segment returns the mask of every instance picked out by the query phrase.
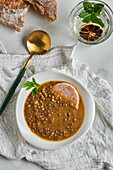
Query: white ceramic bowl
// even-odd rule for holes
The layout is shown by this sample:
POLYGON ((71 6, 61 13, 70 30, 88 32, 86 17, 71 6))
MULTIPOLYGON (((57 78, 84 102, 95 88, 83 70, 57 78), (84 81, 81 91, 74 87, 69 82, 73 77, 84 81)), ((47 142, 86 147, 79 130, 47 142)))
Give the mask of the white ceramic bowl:
POLYGON ((37 147, 43 149, 52 150, 56 149, 61 148, 70 144, 74 142, 86 133, 90 128, 93 122, 95 114, 95 106, 93 98, 89 91, 84 87, 78 81, 71 77, 67 76, 67 75, 52 71, 44 71, 46 72, 41 72, 34 75, 29 78, 28 81, 32 81, 32 77, 34 77, 39 84, 43 83, 47 81, 54 80, 59 80, 66 81, 72 84, 77 88, 81 95, 83 99, 85 107, 85 116, 84 121, 81 127, 77 133, 71 137, 65 140, 61 141, 54 142, 45 140, 42 139, 33 133, 31 131, 27 125, 24 118, 24 111, 23 113, 24 108, 24 104, 27 97, 31 91, 33 89, 26 91, 26 90, 22 88, 18 96, 16 107, 16 117, 18 126, 20 131, 22 135, 28 142, 37 147))

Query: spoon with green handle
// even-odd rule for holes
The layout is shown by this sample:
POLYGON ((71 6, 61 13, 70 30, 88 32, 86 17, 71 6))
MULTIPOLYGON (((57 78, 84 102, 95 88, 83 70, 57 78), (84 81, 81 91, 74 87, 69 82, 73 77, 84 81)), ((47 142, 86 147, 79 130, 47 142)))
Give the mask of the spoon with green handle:
POLYGON ((0 114, 1 116, 5 108, 10 100, 16 89, 16 88, 24 75, 25 72, 31 60, 34 55, 42 55, 49 51, 49 50, 51 46, 51 41, 50 37, 46 32, 39 30, 32 32, 29 36, 27 40, 27 47, 31 55, 30 56, 28 60, 23 68, 17 77, 10 89, 0 109, 0 114))

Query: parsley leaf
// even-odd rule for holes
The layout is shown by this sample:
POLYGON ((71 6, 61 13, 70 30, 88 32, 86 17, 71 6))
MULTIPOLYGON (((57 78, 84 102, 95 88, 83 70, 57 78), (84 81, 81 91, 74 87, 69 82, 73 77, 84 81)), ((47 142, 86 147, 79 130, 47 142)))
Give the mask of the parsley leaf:
POLYGON ((32 95, 33 97, 36 93, 34 88, 32 91, 32 95))
POLYGON ((30 86, 34 86, 32 82, 26 81, 23 85, 22 87, 24 88, 30 86))
POLYGON ((32 95, 39 94, 38 89, 38 87, 41 85, 37 83, 34 77, 33 76, 32 81, 33 82, 27 81, 22 85, 22 88, 26 88, 26 90, 28 90, 34 87, 35 87, 32 91, 32 95))
POLYGON ((40 84, 38 84, 35 80, 33 76, 32 81, 37 88, 38 86, 39 88, 40 84))
POLYGON ((37 88, 33 89, 35 90, 35 93, 39 94, 38 89, 37 88))

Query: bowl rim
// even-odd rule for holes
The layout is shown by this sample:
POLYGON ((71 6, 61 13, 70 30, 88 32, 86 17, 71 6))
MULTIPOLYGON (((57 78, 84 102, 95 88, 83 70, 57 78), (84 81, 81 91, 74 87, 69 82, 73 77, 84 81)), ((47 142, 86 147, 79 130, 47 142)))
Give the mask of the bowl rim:
MULTIPOLYGON (((71 76, 69 76, 63 73, 57 72, 59 71, 55 71, 51 70, 53 71, 44 71, 37 73, 33 75, 29 78, 26 80, 30 80, 33 77, 38 75, 39 78, 39 74, 44 74, 46 73, 51 74, 49 73, 55 74, 59 74, 70 79, 71 79, 80 85, 90 97, 92 104, 92 116, 90 124, 86 131, 76 139, 72 139, 80 130, 83 125, 82 123, 82 125, 76 134, 69 138, 61 141, 54 141, 56 142, 50 141, 48 141, 39 137, 32 132, 31 131, 26 123, 26 121, 24 125, 25 127, 22 127, 23 125, 22 126, 19 119, 20 113, 18 109, 19 102, 21 99, 21 95, 24 91, 25 93, 25 89, 21 89, 18 96, 16 104, 16 119, 19 130, 22 136, 31 144, 38 148, 44 149, 47 150, 53 150, 62 148, 74 143, 75 142, 82 137, 88 132, 92 125, 94 120, 95 114, 95 105, 93 97, 87 88, 84 87, 81 83, 71 76), (30 141, 28 138, 28 137, 30 134, 33 138, 34 134, 37 140, 41 139, 41 141, 47 143, 45 144, 49 144, 52 143, 57 145, 55 147, 54 144, 51 148, 45 147, 40 147, 39 145, 39 147, 30 141), (26 137, 24 133, 22 132, 22 128, 26 128, 27 126, 27 130, 29 129, 29 131, 26 132, 29 132, 28 136, 26 137), (58 142, 59 143, 62 142, 60 143, 62 144, 57 146, 58 142), (68 140, 69 140, 71 141, 68 142, 68 140), (67 141, 67 144, 66 142, 67 141)), ((28 93, 28 95, 26 95, 25 99, 25 101, 27 97, 31 91, 31 89, 28 93)), ((80 92, 81 96, 83 95, 80 92)), ((21 113, 21 114, 25 115, 22 113, 21 113)), ((86 117, 86 112, 85 115, 86 117)), ((45 80, 44 82, 46 82, 45 80)))
POLYGON ((111 7, 107 4, 105 4, 107 3, 101 0, 82 0, 81 2, 77 3, 73 9, 71 11, 69 17, 69 26, 72 33, 74 37, 76 37, 77 40, 85 44, 90 45, 97 45, 103 42, 109 38, 113 32, 113 11, 111 7), (72 26, 71 28, 72 23, 71 20, 71 16, 73 19, 73 13, 77 7, 83 3, 84 2, 91 2, 92 1, 96 1, 98 3, 103 3, 104 5, 104 10, 106 5, 107 9, 108 8, 111 13, 112 14, 110 18, 112 22, 110 22, 110 26, 111 24, 110 29, 110 30, 108 34, 106 34, 106 36, 102 39, 96 41, 88 42, 79 38, 75 33, 73 30, 72 26))

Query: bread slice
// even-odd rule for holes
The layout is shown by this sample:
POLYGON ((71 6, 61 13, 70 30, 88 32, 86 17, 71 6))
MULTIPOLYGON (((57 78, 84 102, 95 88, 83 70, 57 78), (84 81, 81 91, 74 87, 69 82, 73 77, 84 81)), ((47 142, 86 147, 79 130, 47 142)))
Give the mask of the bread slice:
POLYGON ((36 10, 39 9, 40 13, 46 16, 52 20, 53 21, 57 20, 56 19, 57 13, 57 4, 56 0, 26 0, 24 1, 28 2, 33 5, 33 6, 36 10))
POLYGON ((20 32, 21 27, 23 27, 24 21, 24 16, 26 15, 29 8, 29 5, 27 4, 22 0, 0 0, 0 22, 1 22, 6 25, 14 29, 19 32, 20 32))

